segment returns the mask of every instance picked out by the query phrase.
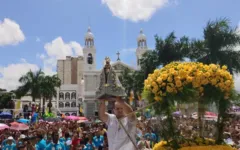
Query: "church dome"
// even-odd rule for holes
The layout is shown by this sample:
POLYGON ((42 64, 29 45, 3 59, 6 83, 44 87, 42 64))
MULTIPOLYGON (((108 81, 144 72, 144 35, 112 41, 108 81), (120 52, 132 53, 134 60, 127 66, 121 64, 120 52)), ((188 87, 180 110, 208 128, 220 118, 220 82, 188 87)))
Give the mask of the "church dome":
POLYGON ((86 34, 85 37, 85 39, 94 39, 94 36, 92 32, 91 33, 91 28, 89 26, 86 34))
POLYGON ((140 33, 137 39, 138 41, 145 40, 146 40, 146 37, 144 33, 143 32, 143 28, 142 30, 141 28, 140 33))

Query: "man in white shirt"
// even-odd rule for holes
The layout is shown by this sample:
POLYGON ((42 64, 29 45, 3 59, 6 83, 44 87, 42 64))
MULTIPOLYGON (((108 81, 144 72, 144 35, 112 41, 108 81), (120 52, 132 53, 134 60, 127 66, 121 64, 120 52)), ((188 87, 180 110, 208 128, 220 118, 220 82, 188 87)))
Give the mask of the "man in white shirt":
POLYGON ((108 140, 109 150, 135 150, 136 142, 136 136, 135 138, 136 132, 136 117, 134 113, 130 115, 127 114, 129 114, 133 112, 133 111, 130 105, 123 101, 119 96, 116 100, 114 107, 114 114, 110 114, 106 113, 105 104, 104 100, 100 100, 99 115, 100 120, 101 120, 106 123, 108 127, 107 134, 108 140), (127 135, 125 131, 122 127, 118 120, 120 120, 122 124, 126 130, 129 135, 130 136, 127 135))

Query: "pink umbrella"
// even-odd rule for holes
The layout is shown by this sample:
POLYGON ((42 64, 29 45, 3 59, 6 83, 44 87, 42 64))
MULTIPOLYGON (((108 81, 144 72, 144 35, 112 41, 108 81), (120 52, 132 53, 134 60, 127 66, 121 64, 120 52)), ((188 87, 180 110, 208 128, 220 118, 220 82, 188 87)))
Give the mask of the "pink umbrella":
POLYGON ((29 126, 25 125, 25 124, 13 122, 14 123, 11 123, 10 129, 15 130, 28 130, 29 128, 29 126))
POLYGON ((79 117, 79 120, 89 120, 85 117, 79 117))
POLYGON ((217 114, 216 114, 212 112, 205 112, 205 113, 204 117, 209 118, 213 118, 217 117, 217 114))
POLYGON ((67 116, 63 119, 70 120, 80 120, 79 117, 75 116, 67 116))
POLYGON ((0 130, 8 129, 10 127, 8 125, 0 123, 0 130))

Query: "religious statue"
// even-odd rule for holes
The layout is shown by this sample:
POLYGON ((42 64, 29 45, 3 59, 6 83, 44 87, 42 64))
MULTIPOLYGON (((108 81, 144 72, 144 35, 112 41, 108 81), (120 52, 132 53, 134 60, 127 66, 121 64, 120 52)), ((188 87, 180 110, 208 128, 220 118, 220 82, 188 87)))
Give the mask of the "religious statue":
POLYGON ((102 70, 100 77, 100 83, 99 87, 96 92, 96 98, 98 99, 102 99, 112 97, 125 97, 126 95, 125 90, 122 86, 122 85, 119 80, 117 75, 116 74, 114 70, 111 66, 110 62, 110 58, 108 57, 106 57, 105 60, 105 65, 103 69, 102 70))

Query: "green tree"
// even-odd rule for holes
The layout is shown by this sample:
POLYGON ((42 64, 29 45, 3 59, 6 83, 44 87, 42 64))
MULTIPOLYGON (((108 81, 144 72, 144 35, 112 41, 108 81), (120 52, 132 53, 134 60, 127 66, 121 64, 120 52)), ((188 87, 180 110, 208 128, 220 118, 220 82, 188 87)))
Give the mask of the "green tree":
POLYGON ((45 76, 42 81, 40 85, 41 88, 40 89, 41 96, 43 99, 43 106, 45 106, 45 100, 49 100, 49 101, 48 105, 47 105, 49 109, 49 113, 51 113, 52 103, 52 98, 57 96, 57 88, 59 88, 61 84, 61 82, 59 78, 58 79, 57 75, 52 75, 54 76, 45 76))
POLYGON ((12 93, 2 93, 4 94, 0 94, 0 109, 5 109, 3 108, 8 109, 14 109, 14 103, 12 99, 12 93))
POLYGON ((43 80, 44 76, 44 74, 41 69, 35 72, 32 72, 31 70, 21 77, 20 77, 19 81, 22 85, 18 87, 17 92, 18 96, 23 96, 28 94, 32 97, 32 101, 35 102, 36 98, 40 98, 41 94, 40 95, 41 81, 43 80))
MULTIPOLYGON (((240 37, 235 27, 231 27, 229 20, 224 18, 225 19, 218 19, 214 21, 209 21, 204 29, 203 33, 205 38, 201 40, 193 40, 190 45, 189 57, 194 61, 202 62, 206 64, 212 64, 210 63, 218 64, 222 66, 227 64, 229 70, 231 74, 240 72, 240 51, 236 51, 236 47, 240 42, 240 37)), ((199 98, 198 108, 200 135, 202 135, 203 126, 202 122, 202 118, 206 109, 205 107, 209 101, 205 103, 199 98)), ((218 140, 219 144, 221 142, 222 132, 220 127, 223 127, 223 121, 218 120, 218 129, 219 127, 218 140)), ((219 114, 223 118, 220 120, 225 120, 227 115, 224 114, 227 107, 222 107, 222 105, 220 110, 219 108, 219 114)), ((226 103, 222 103, 220 99, 216 103, 227 105, 226 103)))
POLYGON ((230 72, 232 75, 235 71, 237 74, 240 70, 240 51, 237 51, 236 48, 237 45, 240 44, 240 37, 238 33, 237 28, 235 27, 230 26, 230 24, 229 20, 224 18, 225 19, 218 19, 214 21, 209 21, 204 29, 203 33, 204 35, 204 39, 202 40, 193 40, 190 47, 189 57, 194 61, 202 62, 208 64, 214 63, 215 64, 223 65, 227 65, 230 72))
POLYGON ((158 65, 162 65, 164 66, 174 61, 183 61, 186 56, 187 58, 189 51, 189 41, 188 37, 184 36, 177 40, 177 37, 176 37, 174 32, 171 32, 164 40, 158 36, 157 35, 155 36, 156 46, 156 51, 158 54, 158 65))
POLYGON ((131 70, 127 68, 125 68, 122 72, 120 76, 119 75, 119 79, 122 85, 125 89, 125 91, 127 94, 128 96, 133 88, 133 81, 134 83, 133 75, 131 74, 135 73, 131 70))

